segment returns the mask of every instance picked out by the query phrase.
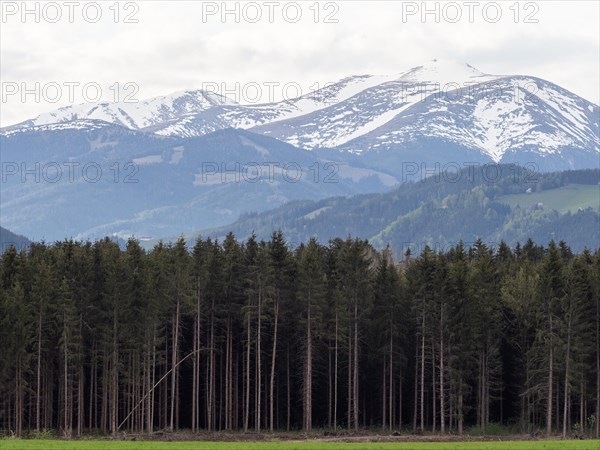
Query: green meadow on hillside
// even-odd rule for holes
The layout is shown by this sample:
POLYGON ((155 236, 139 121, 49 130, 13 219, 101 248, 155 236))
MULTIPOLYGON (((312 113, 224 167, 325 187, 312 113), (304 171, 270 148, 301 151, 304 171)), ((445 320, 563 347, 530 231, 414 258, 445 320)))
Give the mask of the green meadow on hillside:
POLYGON ((600 186, 594 185, 577 185, 573 184, 554 189, 545 190, 540 192, 506 195, 500 197, 499 201, 508 205, 514 208, 518 205, 522 208, 527 208, 541 203, 545 209, 554 209, 562 214, 568 212, 575 213, 580 209, 592 208, 597 210, 600 209, 600 186))

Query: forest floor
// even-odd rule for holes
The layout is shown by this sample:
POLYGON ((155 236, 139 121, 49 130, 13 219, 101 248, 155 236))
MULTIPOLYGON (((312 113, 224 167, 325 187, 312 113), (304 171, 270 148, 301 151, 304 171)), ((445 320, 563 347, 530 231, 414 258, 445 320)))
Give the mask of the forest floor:
POLYGON ((481 450, 542 450, 600 450, 600 440, 562 440, 558 439, 544 440, 533 439, 528 435, 500 436, 415 435, 390 436, 386 435, 376 435, 321 437, 312 436, 305 439, 299 434, 266 435, 209 433, 203 434, 175 433, 161 436, 122 435, 120 440, 114 440, 86 438, 80 440, 36 439, 0 439, 0 450, 116 450, 120 449, 131 450, 291 450, 385 450, 460 450, 464 449, 481 450))

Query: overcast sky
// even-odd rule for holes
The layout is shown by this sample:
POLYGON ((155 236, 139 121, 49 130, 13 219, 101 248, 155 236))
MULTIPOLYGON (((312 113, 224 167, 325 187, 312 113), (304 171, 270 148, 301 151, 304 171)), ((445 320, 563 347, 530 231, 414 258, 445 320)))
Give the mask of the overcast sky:
MULTIPOLYGON (((278 98, 283 95, 280 86, 270 90, 264 83, 298 83, 304 90, 354 74, 396 74, 435 58, 442 58, 467 62, 485 73, 532 75, 552 81, 597 104, 600 96, 600 13, 598 1, 562 1, 510 2, 427 2, 430 15, 422 16, 422 2, 380 1, 294 2, 227 2, 226 7, 234 12, 222 17, 224 2, 164 1, 120 2, 117 18, 112 1, 95 4, 83 1, 72 7, 60 1, 47 6, 44 2, 27 2, 32 12, 22 17, 22 2, 1 1, 2 15, 0 22, 0 77, 3 95, 0 113, 0 126, 10 125, 69 103, 69 89, 66 83, 99 83, 103 101, 111 101, 116 93, 108 87, 129 82, 140 88, 136 93, 131 86, 119 95, 133 93, 133 98, 142 99, 217 83, 222 88, 235 89, 235 83, 257 82, 263 87, 263 99, 272 94, 278 98), (20 95, 9 95, 16 87, 36 90, 35 82, 41 83, 39 103, 31 93, 23 100, 20 95), (55 82, 63 88, 57 99, 55 86, 55 82)), ((85 98, 80 86, 74 86, 74 103, 83 103, 85 98)), ((95 96, 93 89, 87 92, 88 98, 95 96)))

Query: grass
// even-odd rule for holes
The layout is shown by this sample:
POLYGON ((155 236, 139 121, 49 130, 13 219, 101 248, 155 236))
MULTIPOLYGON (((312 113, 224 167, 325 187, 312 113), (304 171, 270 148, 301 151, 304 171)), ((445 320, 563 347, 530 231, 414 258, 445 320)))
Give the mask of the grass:
POLYGON ((600 209, 600 186, 594 185, 569 185, 564 187, 528 194, 516 194, 500 196, 499 200, 503 203, 507 204, 513 208, 518 205, 522 208, 526 208, 542 202, 544 209, 553 209, 563 214, 567 212, 575 213, 580 208, 585 209, 589 207, 597 210, 600 209))
POLYGON ((407 450, 460 450, 464 449, 483 450, 498 450, 502 449, 513 450, 534 450, 538 449, 553 450, 600 450, 600 441, 585 440, 549 441, 454 442, 389 442, 385 443, 369 442, 352 443, 305 441, 237 442, 202 442, 112 441, 95 441, 89 440, 71 441, 49 440, 26 440, 6 439, 0 441, 0 450, 7 450, 108 450, 116 449, 133 450, 139 449, 148 450, 274 450, 278 449, 289 450, 407 450))

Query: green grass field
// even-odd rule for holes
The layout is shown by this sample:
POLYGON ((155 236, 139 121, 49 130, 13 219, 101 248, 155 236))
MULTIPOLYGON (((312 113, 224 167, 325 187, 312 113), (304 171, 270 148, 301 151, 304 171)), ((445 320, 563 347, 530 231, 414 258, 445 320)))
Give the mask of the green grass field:
POLYGON ((584 440, 560 441, 513 441, 491 442, 421 442, 381 443, 372 442, 350 443, 309 441, 235 442, 166 442, 148 441, 144 442, 118 441, 93 441, 25 440, 7 439, 0 441, 0 450, 7 450, 104 450, 118 449, 133 450, 139 449, 148 450, 297 450, 410 450, 460 450, 464 449, 483 450, 497 450, 501 449, 514 450, 536 449, 559 450, 600 450, 600 441, 584 440))
POLYGON ((518 205, 522 208, 526 208, 542 202, 544 209, 554 209, 561 213, 565 213, 569 211, 573 213, 577 212, 578 208, 587 208, 600 209, 600 186, 592 185, 568 185, 560 188, 526 194, 522 194, 504 195, 499 198, 500 201, 514 207, 518 205))

